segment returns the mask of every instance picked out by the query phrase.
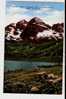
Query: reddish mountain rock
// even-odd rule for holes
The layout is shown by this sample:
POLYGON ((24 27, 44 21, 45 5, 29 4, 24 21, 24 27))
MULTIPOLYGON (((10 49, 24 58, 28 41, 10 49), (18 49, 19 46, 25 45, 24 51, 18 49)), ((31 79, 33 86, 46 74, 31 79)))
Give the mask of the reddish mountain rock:
POLYGON ((5 27, 5 32, 10 32, 12 28, 16 29, 16 24, 14 23, 12 23, 8 25, 5 27))
POLYGON ((64 27, 64 23, 56 23, 58 24, 54 24, 52 27, 52 30, 56 30, 55 31, 60 33, 64 32, 63 27, 64 27))
POLYGON ((16 25, 15 23, 12 23, 10 24, 5 27, 5 40, 8 41, 13 41, 11 40, 16 41, 17 41, 18 38, 20 41, 20 35, 18 30, 17 32, 16 25))
POLYGON ((28 23, 26 20, 22 20, 16 23, 17 24, 13 23, 12 23, 6 26, 5 29, 5 39, 9 41, 9 40, 20 41, 30 41, 34 43, 37 43, 46 42, 50 40, 56 40, 56 41, 60 39, 63 39, 64 35, 64 23, 59 23, 55 24, 51 27, 50 25, 45 23, 44 21, 37 17, 32 18, 28 23))
POLYGON ((28 23, 26 20, 22 20, 16 23, 16 28, 22 30, 24 30, 26 27, 28 23))
POLYGON ((22 38, 24 39, 28 38, 26 39, 34 39, 32 38, 37 36, 35 35, 39 32, 44 32, 42 31, 47 30, 51 28, 51 26, 47 24, 44 23, 40 18, 34 17, 34 18, 30 20, 27 26, 21 35, 22 38))

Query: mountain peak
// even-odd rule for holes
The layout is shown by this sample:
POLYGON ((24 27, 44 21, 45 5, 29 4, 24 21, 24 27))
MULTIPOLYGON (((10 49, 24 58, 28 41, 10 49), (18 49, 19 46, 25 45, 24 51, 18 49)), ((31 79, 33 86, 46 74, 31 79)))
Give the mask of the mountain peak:
POLYGON ((31 19, 30 22, 35 23, 33 22, 38 23, 43 23, 42 19, 38 18, 39 17, 35 17, 31 19))
POLYGON ((27 25, 28 22, 24 19, 16 23, 16 28, 20 29, 20 30, 24 29, 27 25))

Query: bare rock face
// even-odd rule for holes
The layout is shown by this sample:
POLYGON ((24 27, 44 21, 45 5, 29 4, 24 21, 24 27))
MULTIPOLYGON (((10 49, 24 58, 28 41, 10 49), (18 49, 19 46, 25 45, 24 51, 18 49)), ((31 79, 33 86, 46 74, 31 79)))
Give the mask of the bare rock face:
POLYGON ((16 26, 16 24, 14 23, 12 23, 8 25, 5 27, 5 40, 8 41, 13 41, 11 40, 15 41, 20 40, 20 31, 17 31, 16 26))
POLYGON ((16 23, 16 28, 22 30, 24 30, 26 27, 28 23, 26 20, 22 20, 16 23))
POLYGON ((19 41, 23 41, 21 42, 27 41, 35 43, 48 42, 46 41, 54 40, 59 41, 57 40, 62 40, 64 36, 64 23, 59 23, 55 24, 51 27, 50 25, 45 23, 44 21, 37 17, 35 17, 33 18, 28 22, 26 20, 22 20, 16 23, 17 24, 13 23, 12 23, 6 26, 5 29, 5 39, 9 41, 10 40, 19 41))
POLYGON ((27 26, 21 35, 22 38, 25 39, 31 39, 35 38, 38 32, 44 32, 42 31, 47 30, 52 27, 48 25, 43 22, 40 18, 34 17, 34 18, 30 20, 27 26))
POLYGON ((63 27, 64 27, 64 23, 56 23, 58 24, 54 24, 52 27, 52 30, 56 30, 55 31, 60 33, 64 32, 63 27))
POLYGON ((16 24, 14 23, 12 23, 8 25, 5 27, 5 32, 8 33, 13 29, 16 29, 16 24))

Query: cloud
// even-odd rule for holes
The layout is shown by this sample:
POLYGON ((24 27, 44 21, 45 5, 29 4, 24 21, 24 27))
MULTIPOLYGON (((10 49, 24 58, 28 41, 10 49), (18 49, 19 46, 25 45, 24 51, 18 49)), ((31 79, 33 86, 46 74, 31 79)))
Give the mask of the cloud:
POLYGON ((55 23, 59 23, 64 22, 64 11, 62 10, 63 11, 59 10, 53 9, 49 7, 45 8, 42 8, 38 10, 37 9, 34 13, 44 21, 45 22, 51 25, 55 23), (37 15, 37 14, 38 14, 39 15, 37 15))
POLYGON ((22 13, 23 14, 27 12, 28 10, 25 8, 15 7, 17 6, 13 5, 10 7, 9 8, 7 13, 11 15, 17 14, 18 13, 22 13))
POLYGON ((48 13, 53 10, 51 8, 47 6, 48 7, 41 8, 37 10, 35 10, 33 11, 37 14, 44 13, 48 13))
POLYGON ((11 23, 16 22, 24 18, 29 17, 25 14, 28 12, 28 9, 19 7, 17 7, 14 5, 10 6, 12 7, 8 7, 6 17, 6 25, 10 24, 11 23))
POLYGON ((16 14, 11 16, 6 16, 6 24, 4 25, 7 25, 11 23, 15 23, 23 19, 25 19, 29 21, 30 19, 30 17, 26 15, 16 14))
POLYGON ((59 23, 64 22, 64 11, 53 11, 55 12, 51 12, 51 14, 45 17, 44 20, 51 25, 55 23, 59 23))
POLYGON ((19 21, 20 20, 25 19, 29 21, 32 17, 36 17, 35 16, 40 18, 45 22, 51 25, 55 23, 62 22, 64 22, 64 11, 62 10, 63 11, 54 9, 50 8, 52 7, 47 6, 43 8, 37 9, 27 9, 26 7, 24 8, 18 7, 15 5, 10 6, 7 10, 6 21, 6 25, 10 23, 19 21))

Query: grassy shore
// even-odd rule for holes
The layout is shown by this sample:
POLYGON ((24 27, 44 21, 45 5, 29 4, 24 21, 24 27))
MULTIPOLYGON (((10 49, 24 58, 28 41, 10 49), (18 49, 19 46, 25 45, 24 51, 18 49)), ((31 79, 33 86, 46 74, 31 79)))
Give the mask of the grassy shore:
POLYGON ((24 93, 28 94, 26 93, 39 94, 62 94, 62 66, 46 67, 48 68, 46 68, 42 66, 40 69, 40 67, 36 69, 28 70, 21 70, 23 69, 12 71, 8 71, 4 73, 4 92, 7 93, 24 93))

